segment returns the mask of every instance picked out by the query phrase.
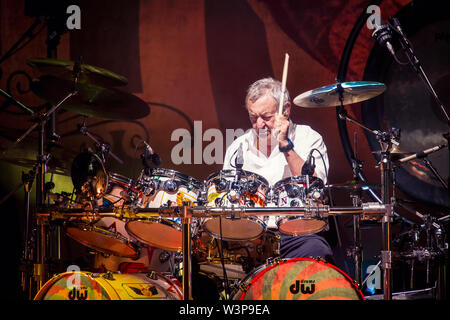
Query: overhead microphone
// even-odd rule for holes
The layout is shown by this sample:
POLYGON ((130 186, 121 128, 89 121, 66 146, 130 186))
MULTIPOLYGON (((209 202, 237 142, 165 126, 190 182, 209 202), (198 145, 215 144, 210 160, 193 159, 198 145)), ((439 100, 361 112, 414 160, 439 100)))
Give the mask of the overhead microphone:
POLYGON ((390 44, 390 40, 392 40, 392 33, 389 25, 388 24, 384 24, 380 26, 376 23, 375 24, 375 29, 373 33, 372 32, 372 37, 382 46, 386 47, 391 54, 392 56, 396 57, 395 52, 391 43, 390 44))
POLYGON ((398 160, 398 162, 402 162, 401 163, 418 158, 423 158, 427 156, 427 155, 440 150, 445 147, 446 147, 446 144, 442 144, 422 151, 409 156, 404 157, 398 160))

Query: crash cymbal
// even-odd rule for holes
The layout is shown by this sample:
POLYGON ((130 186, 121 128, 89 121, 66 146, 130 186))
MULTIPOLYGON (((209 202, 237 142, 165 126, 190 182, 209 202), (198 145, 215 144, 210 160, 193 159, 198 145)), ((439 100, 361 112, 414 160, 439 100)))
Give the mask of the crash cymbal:
MULTIPOLYGON (((97 67, 85 64, 80 65, 79 83, 84 84, 91 84, 106 87, 124 86, 128 84, 128 80, 124 77, 102 68, 97 67)), ((71 61, 60 60, 44 58, 35 58, 27 60, 27 64, 44 74, 54 76, 61 79, 69 80, 73 80, 73 69, 75 62, 71 61)))
POLYGON ((350 104, 368 100, 379 95, 385 91, 386 87, 383 83, 364 81, 357 81, 355 82, 346 82, 322 87, 305 92, 297 96, 293 101, 295 105, 302 107, 314 108, 323 107, 332 107, 342 105, 339 96, 339 84, 342 89, 343 99, 343 105, 350 104))
MULTIPOLYGON (((76 85, 78 93, 70 98, 60 106, 62 108, 85 116, 113 120, 134 120, 142 118, 148 115, 150 111, 149 106, 141 99, 129 93, 113 88, 106 88, 86 83, 76 85)), ((57 103, 75 87, 73 81, 66 80, 47 75, 32 80, 31 89, 36 95, 53 104, 57 103)))
POLYGON ((356 190, 360 189, 362 190, 372 188, 380 188, 380 186, 375 184, 371 184, 361 181, 352 180, 342 183, 340 183, 327 185, 327 187, 342 190, 356 190))

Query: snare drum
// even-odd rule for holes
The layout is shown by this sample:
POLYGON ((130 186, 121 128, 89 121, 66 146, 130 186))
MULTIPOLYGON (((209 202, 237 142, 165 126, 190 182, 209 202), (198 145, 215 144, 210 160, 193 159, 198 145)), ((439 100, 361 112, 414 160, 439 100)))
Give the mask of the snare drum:
POLYGON ((261 266, 255 270, 239 283, 233 297, 234 300, 344 300, 364 300, 364 296, 349 276, 336 267, 323 261, 319 260, 303 258, 295 258, 293 259, 286 259, 276 260, 272 263, 261 266))
POLYGON ((265 263, 267 259, 278 257, 280 252, 280 237, 277 233, 267 230, 262 236, 255 240, 233 241, 221 241, 212 237, 207 232, 200 232, 200 235, 195 243, 195 248, 192 253, 199 265, 201 271, 208 273, 215 273, 219 278, 224 278, 222 263, 223 262, 228 279, 242 279, 252 270, 257 266, 265 263))
POLYGON ((181 284, 171 276, 166 276, 161 273, 156 272, 127 274, 111 273, 98 274, 81 271, 82 272, 69 272, 58 274, 44 284, 33 300, 182 300, 181 284))
MULTIPOLYGON (((150 175, 141 173, 138 183, 141 186, 140 191, 138 207, 145 208, 158 208, 162 206, 182 206, 184 201, 195 205, 203 186, 200 182, 193 178, 173 170, 158 168, 153 168, 150 175)), ((139 214, 138 218, 129 220, 126 225, 126 230, 140 241, 148 245, 171 251, 182 251, 182 227, 180 223, 180 219, 147 217, 145 214, 139 214)))
MULTIPOLYGON (((230 169, 232 170, 222 170, 209 176, 206 181, 207 193, 207 205, 214 207, 229 207, 233 206, 264 207, 266 204, 266 195, 270 189, 267 180, 257 174, 247 171, 230 169)), ((215 217, 207 220, 203 225, 204 230, 214 237, 229 241, 238 240, 246 240, 255 239, 262 235, 265 229, 265 225, 263 221, 257 217, 249 217, 237 219, 226 218, 224 219, 215 217)))
MULTIPOLYGON (((273 196, 272 200, 275 205, 279 207, 298 207, 308 205, 320 205, 323 198, 323 181, 319 178, 311 176, 294 176, 282 180, 276 183, 272 189, 273 196)), ((322 231, 327 225, 327 220, 316 218, 304 218, 297 216, 282 216, 277 219, 276 223, 279 231, 285 234, 297 236, 298 235, 302 235, 313 234, 322 231)))

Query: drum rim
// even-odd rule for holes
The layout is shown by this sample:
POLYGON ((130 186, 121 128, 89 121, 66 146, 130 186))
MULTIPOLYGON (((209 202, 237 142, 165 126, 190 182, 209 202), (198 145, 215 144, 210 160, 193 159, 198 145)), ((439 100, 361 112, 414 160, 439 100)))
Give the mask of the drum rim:
POLYGON ((64 225, 64 229, 66 234, 74 240, 90 248, 103 253, 126 258, 137 259, 140 255, 139 250, 139 246, 131 241, 127 238, 119 233, 110 231, 100 227, 94 225, 90 225, 86 223, 79 223, 71 222, 64 225), (114 251, 102 248, 98 246, 92 244, 84 240, 77 239, 72 235, 68 232, 68 228, 78 229, 82 231, 94 232, 113 239, 118 241, 125 245, 129 248, 135 252, 135 254, 131 256, 131 255, 118 254, 114 251))
POLYGON ((130 178, 127 177, 127 176, 114 172, 109 172, 108 174, 108 178, 112 178, 129 186, 129 188, 133 187, 134 183, 134 179, 130 178))
MULTIPOLYGON (((260 271, 267 269, 267 271, 279 265, 287 263, 291 261, 297 262, 298 261, 310 261, 320 263, 330 267, 337 271, 347 279, 353 288, 357 293, 361 300, 366 300, 362 292, 358 287, 356 283, 351 277, 338 267, 321 259, 317 258, 277 258, 270 262, 257 267, 245 277, 237 283, 236 287, 236 291, 233 295, 233 300, 242 300, 244 296, 243 295, 249 290, 250 286, 251 280, 256 279, 254 278, 262 272, 260 271)), ((261 275, 256 278, 259 278, 263 275, 261 275)))
POLYGON ((286 235, 298 236, 315 234, 320 232, 326 228, 327 223, 326 219, 308 218, 300 216, 285 216, 283 217, 281 216, 277 218, 276 223, 277 226, 280 233, 282 233, 286 235), (308 233, 286 233, 281 231, 280 226, 285 223, 294 220, 313 220, 322 221, 324 222, 324 226, 319 230, 308 233))
POLYGON ((132 222, 142 222, 149 223, 147 222, 153 223, 162 224, 173 228, 178 231, 182 232, 182 226, 178 223, 164 218, 158 217, 147 217, 149 218, 141 217, 143 218, 131 219, 125 224, 125 230, 135 238, 141 242, 147 245, 156 247, 163 250, 179 252, 182 250, 182 245, 174 249, 173 247, 165 247, 143 238, 137 235, 129 229, 129 224, 132 222))
POLYGON ((200 181, 193 177, 180 172, 172 169, 160 168, 152 168, 151 171, 151 179, 154 180, 153 177, 158 176, 160 176, 170 178, 177 178, 183 182, 185 181, 192 185, 193 185, 198 189, 202 189, 202 185, 203 185, 200 181))
MULTIPOLYGON (((303 175, 299 176, 293 176, 282 179, 278 181, 273 185, 272 189, 274 192, 281 187, 282 187, 290 183, 291 182, 296 182, 294 183, 301 182, 306 183, 306 175, 303 175), (300 181, 297 181, 301 179, 305 179, 300 181)), ((309 176, 310 184, 317 181, 322 182, 322 190, 323 188, 323 180, 318 177, 313 176, 309 176)))
MULTIPOLYGON (((252 221, 262 226, 262 230, 261 231, 257 236, 249 238, 242 238, 238 239, 234 238, 222 237, 217 236, 206 228, 205 227, 206 223, 211 220, 214 219, 218 219, 221 217, 213 217, 209 218, 203 222, 201 226, 202 230, 206 232, 211 236, 219 240, 230 241, 238 241, 255 240, 262 236, 267 229, 267 226, 263 220, 255 216, 247 216, 249 217, 241 218, 242 219, 251 220, 255 220, 257 221, 252 221)), ((229 217, 225 217, 225 219, 232 220, 234 220, 233 219, 229 217)))
MULTIPOLYGON (((220 170, 213 173, 209 175, 206 179, 207 185, 209 185, 210 180, 212 180, 216 177, 222 174, 232 173, 234 177, 234 174, 235 176, 238 169, 223 169, 225 170, 220 170)), ((267 179, 266 179, 262 176, 256 173, 250 171, 244 170, 239 170, 240 171, 245 174, 246 178, 248 176, 255 176, 259 181, 264 183, 265 185, 269 187, 270 185, 267 179)))

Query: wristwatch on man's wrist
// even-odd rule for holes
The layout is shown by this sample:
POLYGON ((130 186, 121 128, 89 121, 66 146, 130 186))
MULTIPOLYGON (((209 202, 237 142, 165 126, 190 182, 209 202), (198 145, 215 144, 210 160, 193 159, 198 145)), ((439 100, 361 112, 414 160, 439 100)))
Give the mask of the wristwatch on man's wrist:
POLYGON ((288 152, 288 151, 293 149, 294 147, 294 145, 292 141, 288 138, 287 141, 288 141, 288 145, 287 145, 283 147, 279 147, 280 152, 288 152))

